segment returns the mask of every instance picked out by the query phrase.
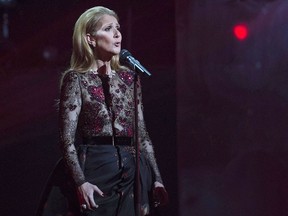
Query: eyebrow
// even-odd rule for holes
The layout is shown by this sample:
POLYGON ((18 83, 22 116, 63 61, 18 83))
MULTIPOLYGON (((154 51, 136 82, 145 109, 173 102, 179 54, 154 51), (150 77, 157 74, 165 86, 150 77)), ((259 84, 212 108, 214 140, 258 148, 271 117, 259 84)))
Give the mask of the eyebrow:
MULTIPOLYGON (((112 23, 104 24, 103 26, 113 25, 114 23, 115 22, 110 22, 112 23)), ((116 26, 120 26, 120 24, 119 23, 115 23, 116 26)))

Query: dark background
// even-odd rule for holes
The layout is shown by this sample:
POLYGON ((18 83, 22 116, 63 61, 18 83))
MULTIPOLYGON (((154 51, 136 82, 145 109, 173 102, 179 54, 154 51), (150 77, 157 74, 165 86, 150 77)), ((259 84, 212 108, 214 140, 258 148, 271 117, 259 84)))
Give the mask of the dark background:
POLYGON ((288 129, 288 0, 153 0, 96 1, 18 0, 16 5, 9 9, 9 21, 10 39, 1 39, 0 80, 0 129, 1 215, 33 215, 48 176, 59 157, 57 130, 57 114, 55 102, 59 95, 58 83, 60 75, 68 66, 71 50, 71 41, 73 26, 79 15, 85 10, 96 5, 103 5, 115 10, 119 14, 123 37, 123 47, 129 50, 153 74, 151 78, 142 77, 146 124, 154 144, 159 165, 166 187, 170 195, 170 204, 160 209, 156 214, 168 216, 287 216, 288 129), (247 39, 242 41, 237 40, 233 34, 233 26, 240 23, 247 25, 249 32, 247 39))
POLYGON ((185 0, 177 3, 176 15, 177 49, 177 129, 179 195, 179 216, 257 216, 263 215, 268 216, 287 215, 287 195, 288 117, 287 113, 288 107, 288 72, 288 25, 287 21, 288 11, 288 1, 276 0, 229 0, 201 0, 189 1, 185 0), (247 39, 241 41, 235 38, 232 28, 238 24, 246 24, 249 32, 247 39))

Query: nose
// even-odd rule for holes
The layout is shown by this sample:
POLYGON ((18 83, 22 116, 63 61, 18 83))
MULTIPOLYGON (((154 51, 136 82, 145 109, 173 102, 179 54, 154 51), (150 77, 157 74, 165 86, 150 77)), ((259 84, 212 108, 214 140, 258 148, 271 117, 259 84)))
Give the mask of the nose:
POLYGON ((117 38, 119 38, 121 35, 120 31, 117 29, 115 29, 114 33, 114 37, 117 38))

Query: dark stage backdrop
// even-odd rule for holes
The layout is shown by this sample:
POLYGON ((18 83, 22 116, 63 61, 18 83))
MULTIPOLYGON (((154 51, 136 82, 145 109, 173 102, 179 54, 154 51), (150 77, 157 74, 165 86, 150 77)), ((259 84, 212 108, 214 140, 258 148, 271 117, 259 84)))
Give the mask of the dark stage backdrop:
MULTIPOLYGON (((287 52, 288 39, 288 3, 284 0, 197 0, 166 1, 138 0, 111 1, 73 0, 69 1, 47 0, 18 0, 16 5, 8 9, 10 36, 6 41, 1 37, 0 50, 0 149, 1 195, 0 216, 13 215, 31 216, 35 210, 45 183, 54 165, 60 156, 58 147, 56 99, 58 98, 58 81, 61 73, 67 68, 71 51, 71 40, 73 25, 80 14, 86 9, 96 5, 103 5, 111 8, 118 12, 124 37, 123 46, 134 54, 153 74, 151 78, 142 77, 146 123, 155 146, 158 161, 170 198, 170 204, 158 211, 154 215, 189 216, 259 216, 285 216, 287 212, 288 124, 288 75, 287 52), (247 40, 239 41, 232 34, 233 25, 244 22, 250 28, 247 40)), ((2 15, 5 8, 0 8, 2 15)))
POLYGON ((0 150, 1 195, 0 216, 18 215, 25 216, 33 216, 40 198, 41 193, 49 175, 60 156, 58 145, 58 136, 56 100, 59 96, 59 79, 61 74, 68 66, 71 50, 71 42, 73 27, 76 20, 84 10, 97 5, 103 5, 116 11, 120 18, 123 37, 123 47, 129 50, 152 74, 151 78, 142 76, 143 94, 146 123, 154 144, 159 166, 167 189, 170 194, 170 205, 162 208, 153 215, 177 215, 178 207, 177 189, 176 106, 175 15, 174 0, 154 1, 150 0, 144 1, 137 0, 113 1, 71 0, 67 1, 49 0, 18 0, 16 5, 7 9, 0 7, 1 16, 7 11, 9 16, 9 37, 5 39, 2 34, 0 42, 0 150))
POLYGON ((288 2, 283 0, 242 0, 184 0, 176 2, 177 63, 177 126, 179 197, 179 216, 256 216, 260 215, 273 216, 282 216, 287 215, 288 124, 288 2), (240 23, 246 24, 249 30, 248 39, 240 41, 235 38, 232 32, 233 26, 240 23))

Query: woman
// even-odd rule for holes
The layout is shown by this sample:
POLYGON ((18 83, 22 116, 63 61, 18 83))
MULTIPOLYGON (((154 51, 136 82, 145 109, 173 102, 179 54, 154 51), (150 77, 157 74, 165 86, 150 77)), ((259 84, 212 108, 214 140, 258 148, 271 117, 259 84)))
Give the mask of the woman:
MULTIPOLYGON (((82 14, 76 22, 73 37, 73 49, 70 68, 63 76, 61 86, 60 113, 60 142, 65 166, 75 186, 79 203, 83 215, 100 216, 106 215, 131 216, 135 215, 134 201, 135 177, 135 149, 133 141, 134 130, 133 126, 134 102, 133 90, 134 72, 127 69, 119 64, 119 56, 122 38, 116 12, 103 7, 93 7, 82 14), (80 146, 75 144, 76 131, 82 139, 80 146)), ((158 167, 156 162, 152 145, 144 124, 140 81, 137 85, 138 109, 138 129, 140 149, 141 214, 146 216, 149 212, 149 192, 153 186, 155 206, 167 203, 167 194, 164 188, 158 167)))

